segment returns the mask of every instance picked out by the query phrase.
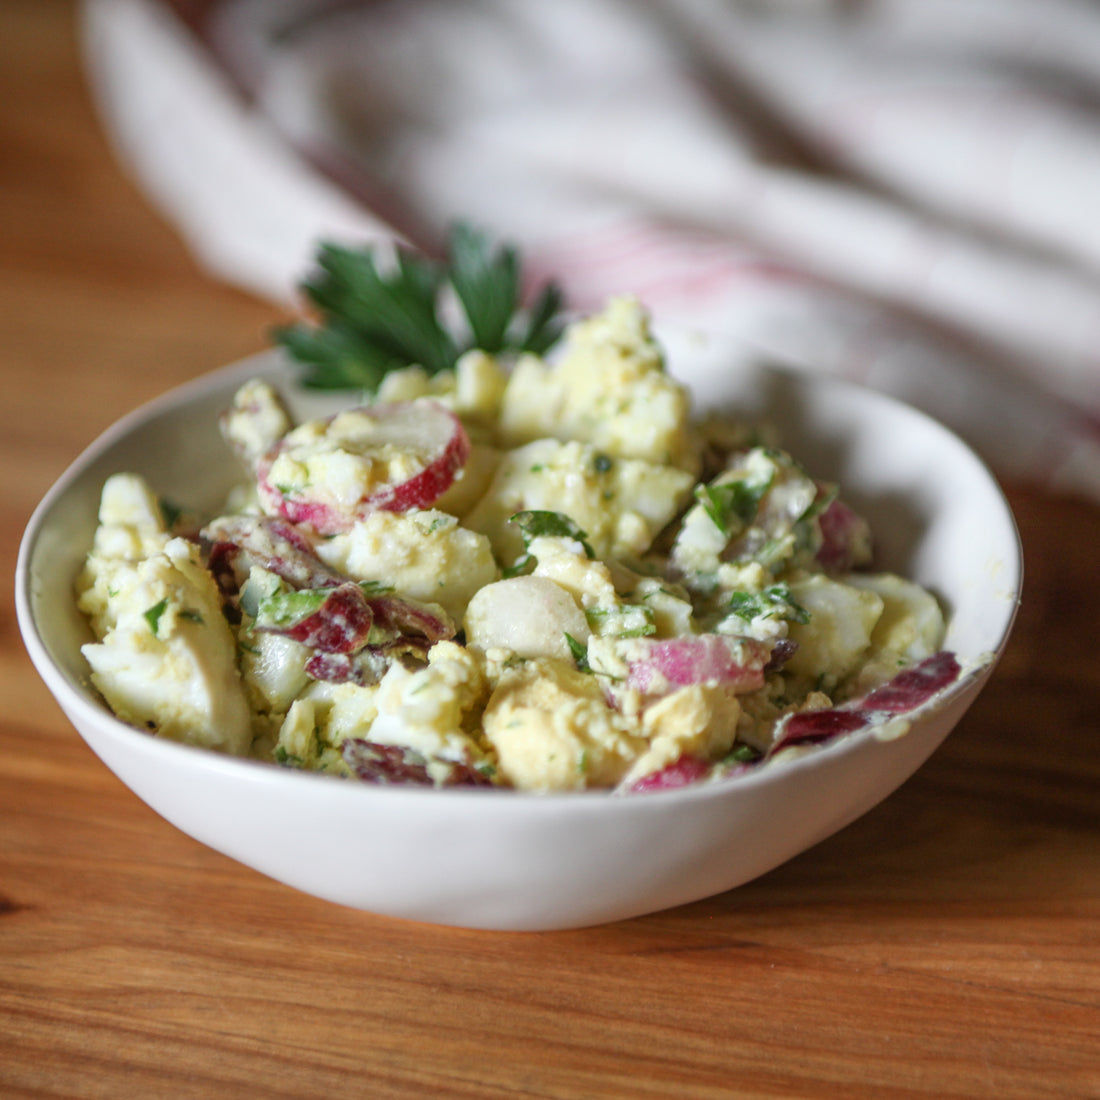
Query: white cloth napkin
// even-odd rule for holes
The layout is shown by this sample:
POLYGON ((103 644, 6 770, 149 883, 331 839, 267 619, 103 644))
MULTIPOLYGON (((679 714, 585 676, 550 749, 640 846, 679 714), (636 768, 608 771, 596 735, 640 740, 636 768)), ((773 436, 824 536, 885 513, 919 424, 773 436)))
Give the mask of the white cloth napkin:
POLYGON ((1003 475, 1100 498, 1100 5, 1091 0, 555 0, 554 4, 515 0, 223 0, 187 25, 166 0, 85 0, 85 39, 92 83, 119 151, 212 273, 263 295, 290 302, 321 240, 434 243, 460 217, 519 244, 532 277, 557 277, 575 307, 595 308, 611 293, 634 292, 663 320, 736 335, 750 350, 864 382, 910 401, 956 429, 1003 475))

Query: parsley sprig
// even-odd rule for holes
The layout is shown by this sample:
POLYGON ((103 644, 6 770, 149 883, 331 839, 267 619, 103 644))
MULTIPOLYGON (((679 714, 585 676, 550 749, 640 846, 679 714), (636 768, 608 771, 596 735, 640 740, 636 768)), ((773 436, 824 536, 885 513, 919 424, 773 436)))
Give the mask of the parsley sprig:
POLYGON ((490 353, 524 352, 545 353, 561 335, 563 296, 556 283, 545 284, 528 309, 522 308, 522 272, 517 250, 509 245, 494 246, 485 233, 460 222, 450 229, 445 264, 400 248, 390 264, 381 264, 375 251, 323 243, 318 252, 316 273, 300 287, 319 315, 316 322, 300 322, 276 330, 274 339, 305 367, 302 382, 311 388, 375 390, 388 372, 415 364, 432 374, 452 368, 463 353, 475 347, 490 353), (466 328, 445 321, 447 298, 458 300, 466 328))

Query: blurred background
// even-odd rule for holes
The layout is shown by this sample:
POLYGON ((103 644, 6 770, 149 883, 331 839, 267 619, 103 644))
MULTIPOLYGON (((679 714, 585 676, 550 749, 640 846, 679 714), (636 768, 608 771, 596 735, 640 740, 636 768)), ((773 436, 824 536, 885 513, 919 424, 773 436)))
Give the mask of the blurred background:
POLYGON ((513 0, 85 0, 81 45, 96 103, 122 163, 211 274, 271 302, 290 304, 320 238, 439 247, 450 222, 462 218, 519 245, 533 275, 561 279, 573 306, 594 310, 612 293, 635 292, 662 321, 734 333, 747 349, 887 389, 952 425, 1005 474, 1100 499, 1100 6, 1091 0, 561 0, 549 6, 513 0))

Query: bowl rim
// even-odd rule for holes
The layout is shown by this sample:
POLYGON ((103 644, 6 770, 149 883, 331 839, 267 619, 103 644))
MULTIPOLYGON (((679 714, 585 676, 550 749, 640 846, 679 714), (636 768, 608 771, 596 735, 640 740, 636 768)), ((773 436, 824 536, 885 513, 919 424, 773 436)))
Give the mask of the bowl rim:
MULTIPOLYGON (((797 755, 715 781, 627 794, 608 788, 562 791, 526 792, 484 787, 429 788, 414 786, 334 782, 329 774, 291 769, 151 735, 118 719, 88 683, 75 684, 51 654, 35 618, 31 568, 37 546, 57 502, 98 458, 151 419, 261 373, 285 372, 289 363, 281 351, 269 348, 202 374, 149 399, 107 427, 72 460, 33 510, 20 541, 15 574, 15 599, 18 625, 33 665, 80 735, 88 740, 79 724, 84 721, 119 744, 130 743, 147 755, 233 776, 245 781, 298 785, 305 782, 330 784, 331 798, 433 799, 476 799, 487 805, 531 808, 532 812, 555 812, 555 807, 617 803, 667 805, 668 801, 723 798, 747 785, 756 787, 776 782, 792 770, 813 769, 821 761, 857 751, 870 740, 881 740, 874 727, 864 727, 797 755)), ((792 379, 797 386, 851 392, 924 421, 925 427, 950 439, 969 456, 998 510, 1012 544, 1005 547, 1003 586, 1007 596, 995 644, 982 664, 965 672, 930 703, 902 717, 918 721, 951 705, 969 692, 971 702, 998 663, 1014 625, 1021 600, 1024 561, 1018 526, 1003 490, 986 462, 959 435, 925 412, 889 394, 853 381, 767 358, 754 363, 755 370, 792 379)))

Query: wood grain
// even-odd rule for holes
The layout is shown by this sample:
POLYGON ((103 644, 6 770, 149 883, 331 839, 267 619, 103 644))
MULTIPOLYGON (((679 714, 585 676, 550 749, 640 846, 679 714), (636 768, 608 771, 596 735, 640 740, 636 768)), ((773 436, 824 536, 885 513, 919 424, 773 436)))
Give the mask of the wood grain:
MULTIPOLYGON (((934 759, 891 799, 832 839, 743 889, 680 909, 593 930, 537 935, 482 934, 393 921, 330 906, 271 882, 194 843, 153 814, 103 768, 67 723, 32 670, 15 628, 9 582, 0 619, 0 1098, 471 1097, 836 1097, 989 1098, 1100 1097, 1100 678, 1096 658, 1100 510, 1018 487, 1011 492, 1026 547, 1028 579, 1018 631, 993 685, 934 759)), ((0 300, 4 523, 0 548, 4 576, 12 577, 19 534, 34 504, 80 448, 140 400, 264 345, 276 311, 207 279, 112 161, 83 88, 71 6, 58 0, 6 0, 0 8, 0 300)))

